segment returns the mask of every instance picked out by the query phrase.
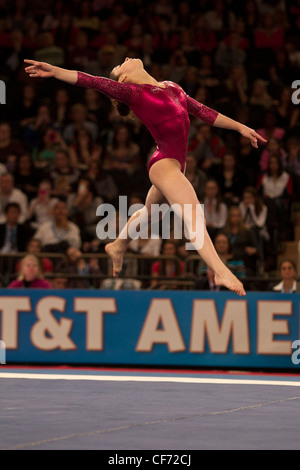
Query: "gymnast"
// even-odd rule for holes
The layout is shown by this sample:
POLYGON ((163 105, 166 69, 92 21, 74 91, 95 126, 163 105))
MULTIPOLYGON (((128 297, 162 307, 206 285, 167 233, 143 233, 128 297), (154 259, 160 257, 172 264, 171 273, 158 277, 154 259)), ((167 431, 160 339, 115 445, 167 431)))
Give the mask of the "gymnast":
MULTIPOLYGON (((68 70, 42 62, 31 60, 24 60, 28 65, 24 70, 33 78, 44 77, 52 77, 71 84, 95 89, 109 97, 117 106, 122 117, 132 111, 146 126, 155 140, 157 147, 148 164, 149 177, 152 185, 147 195, 144 208, 138 211, 131 216, 115 241, 106 245, 106 252, 111 258, 113 265, 113 274, 116 278, 122 269, 123 256, 126 249, 131 240, 128 233, 130 225, 138 216, 141 226, 147 227, 151 222, 151 206, 157 207, 166 202, 165 206, 180 207, 191 244, 195 243, 195 236, 198 220, 200 203, 192 186, 184 174, 190 123, 188 114, 192 114, 206 123, 221 128, 238 131, 242 136, 249 138, 253 147, 258 148, 258 141, 267 142, 252 129, 229 118, 207 107, 188 96, 180 86, 170 81, 158 82, 146 71, 141 59, 126 58, 124 62, 113 69, 109 78, 97 77, 78 71, 68 70), (193 209, 186 215, 184 209, 185 204, 193 209)), ((203 242, 199 247, 195 245, 198 253, 214 273, 216 285, 222 285, 239 295, 246 295, 243 285, 223 263, 219 257, 207 232, 203 218, 204 229, 203 242)))

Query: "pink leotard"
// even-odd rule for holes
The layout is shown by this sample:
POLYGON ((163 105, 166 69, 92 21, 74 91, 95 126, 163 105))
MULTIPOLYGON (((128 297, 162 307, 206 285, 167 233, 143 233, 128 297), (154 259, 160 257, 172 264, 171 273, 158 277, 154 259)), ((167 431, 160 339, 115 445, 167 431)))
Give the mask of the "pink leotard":
POLYGON ((197 117, 206 123, 213 125, 218 115, 218 112, 207 107, 188 96, 180 86, 172 82, 168 81, 162 82, 164 87, 149 85, 151 84, 138 84, 126 82, 119 82, 106 78, 92 76, 82 72, 78 72, 78 76, 77 85, 96 89, 110 98, 124 103, 129 106, 137 117, 144 123, 155 140, 157 145, 157 149, 152 156, 148 165, 148 171, 156 161, 166 158, 173 158, 179 161, 181 167, 181 171, 184 172, 190 125, 189 113, 197 117))

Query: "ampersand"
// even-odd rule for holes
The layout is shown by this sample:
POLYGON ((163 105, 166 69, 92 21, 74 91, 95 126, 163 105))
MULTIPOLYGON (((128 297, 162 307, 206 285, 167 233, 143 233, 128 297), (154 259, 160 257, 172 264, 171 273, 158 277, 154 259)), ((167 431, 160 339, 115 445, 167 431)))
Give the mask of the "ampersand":
POLYGON ((52 312, 54 310, 64 313, 65 311, 65 299, 59 297, 50 296, 43 298, 37 303, 36 310, 36 314, 39 320, 33 325, 31 332, 31 339, 34 346, 43 350, 53 350, 58 348, 62 350, 73 350, 78 348, 76 346, 69 336, 73 323, 73 321, 69 319, 63 318, 59 321, 55 318, 52 312))

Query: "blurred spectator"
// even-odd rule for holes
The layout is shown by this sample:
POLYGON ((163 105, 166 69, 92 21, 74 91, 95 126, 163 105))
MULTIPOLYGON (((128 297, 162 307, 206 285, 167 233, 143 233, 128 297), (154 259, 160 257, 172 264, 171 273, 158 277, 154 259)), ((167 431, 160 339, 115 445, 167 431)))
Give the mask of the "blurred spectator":
POLYGON ((102 147, 94 142, 93 141, 90 132, 84 126, 75 131, 75 136, 74 143, 70 145, 69 149, 70 161, 72 166, 82 171, 87 169, 92 161, 100 161, 102 154, 102 147))
POLYGON ((95 52, 89 46, 89 39, 88 34, 84 31, 79 31, 75 37, 74 46, 69 50, 67 59, 67 63, 68 67, 78 70, 87 71, 89 66, 90 62, 94 60, 96 56, 95 52))
POLYGON ((27 197, 29 202, 37 194, 38 186, 42 176, 42 172, 37 169, 34 165, 32 159, 28 153, 24 153, 18 158, 14 175, 15 186, 23 192, 27 197))
POLYGON ((185 175, 192 185, 197 195, 198 199, 202 200, 204 193, 204 188, 207 178, 207 176, 203 170, 197 168, 197 160, 193 153, 188 153, 186 157, 186 162, 185 175))
POLYGON ((4 122, 0 124, 0 163, 6 164, 9 158, 13 155, 13 164, 15 164, 15 161, 24 151, 23 145, 18 141, 12 140, 11 129, 11 124, 4 122))
POLYGON ((257 131, 261 136, 267 140, 268 140, 273 137, 279 140, 283 138, 285 134, 285 130, 277 125, 277 120, 276 113, 271 110, 269 110, 265 112, 264 119, 264 123, 263 127, 257 130, 257 131))
POLYGON ((14 202, 10 202, 12 203, 8 203, 4 210, 5 221, 0 224, 0 249, 2 253, 11 253, 19 251, 25 251, 28 240, 31 238, 34 232, 27 224, 19 222, 20 214, 20 208, 18 204, 14 202))
POLYGON ((92 122, 96 123, 100 129, 108 125, 108 116, 112 106, 110 100, 104 95, 100 93, 96 90, 91 88, 84 89, 84 103, 87 109, 87 119, 92 122))
POLYGON ((167 63, 163 65, 163 72, 166 79, 174 82, 178 83, 182 81, 185 74, 188 66, 188 62, 186 56, 181 50, 177 49, 172 52, 167 63))
POLYGON ((141 24, 139 23, 135 23, 131 26, 130 30, 130 34, 129 36, 124 42, 125 47, 129 50, 135 51, 135 52, 139 53, 142 51, 143 45, 143 28, 141 24))
POLYGON ((5 75, 7 80, 13 80, 17 77, 20 72, 24 59, 28 57, 32 53, 30 48, 24 46, 24 36, 23 32, 19 29, 12 29, 10 33, 10 37, 9 46, 1 49, 0 55, 0 59, 5 68, 5 75))
POLYGON ((278 139, 274 138, 270 138, 266 145, 266 147, 261 154, 260 161, 260 170, 263 172, 267 170, 269 161, 271 156, 275 156, 280 158, 282 162, 283 167, 287 166, 286 165, 286 161, 287 155, 281 144, 281 143, 278 139))
POLYGON ((98 50, 94 59, 89 61, 89 62, 86 66, 85 71, 90 74, 94 75, 108 78, 110 77, 110 73, 114 66, 119 65, 115 63, 115 50, 113 46, 109 45, 105 45, 100 49, 98 50))
POLYGON ((71 99, 67 89, 63 88, 58 88, 55 92, 54 98, 53 109, 53 117, 55 125, 61 127, 61 128, 65 127, 68 122, 69 118, 70 110, 70 103, 71 99))
POLYGON ((50 126, 40 133, 40 138, 33 150, 32 155, 33 160, 36 168, 48 170, 49 166, 54 162, 57 151, 62 150, 67 150, 67 146, 59 130, 55 129, 54 127, 50 126))
POLYGON ((223 31, 227 29, 235 26, 235 21, 236 19, 234 13, 228 8, 223 0, 213 0, 213 8, 208 11, 204 16, 208 28, 216 33, 220 36, 223 31))
POLYGON ((256 186, 257 180, 257 176, 259 172, 259 155, 256 150, 253 148, 249 139, 245 137, 240 135, 239 140, 238 157, 237 155, 238 164, 242 171, 247 174, 248 183, 252 186, 256 186))
MULTIPOLYGON (((213 241, 216 251, 223 262, 236 276, 240 278, 246 276, 246 268, 244 264, 243 260, 233 259, 232 247, 230 243, 229 237, 225 233, 221 232, 217 234, 213 241)), ((207 278, 210 279, 210 270, 201 258, 197 270, 197 274, 200 278, 197 284, 198 288, 205 288, 205 283, 208 279, 200 279, 207 271, 207 278)))
POLYGON ((274 102, 271 96, 268 91, 267 87, 267 83, 264 80, 260 79, 256 79, 253 83, 249 102, 251 106, 258 106, 262 108, 262 110, 265 109, 270 109, 274 102))
POLYGON ((62 252, 64 253, 69 246, 73 246, 79 249, 81 245, 80 231, 78 226, 76 225, 68 219, 68 211, 66 202, 58 200, 53 209, 53 220, 44 223, 37 231, 33 237, 41 241, 43 247, 43 251, 54 252, 62 252))
POLYGON ((72 192, 68 197, 67 201, 70 219, 81 229, 81 236, 82 240, 95 238, 96 230, 96 226, 100 218, 96 214, 98 206, 99 206, 103 203, 103 199, 96 195, 91 181, 85 177, 81 177, 78 182, 78 188, 76 192, 72 192))
POLYGON ((129 126, 125 124, 120 124, 115 130, 113 136, 112 143, 107 146, 104 164, 104 169, 110 172, 115 180, 121 194, 127 194, 129 187, 128 178, 131 177, 132 184, 134 184, 133 178, 135 173, 141 168, 140 149, 138 144, 133 141, 132 135, 129 126))
POLYGON ((20 267, 20 271, 17 279, 9 284, 6 288, 37 288, 48 289, 52 287, 50 283, 44 278, 41 266, 38 258, 32 254, 30 254, 25 256, 22 260, 20 267))
POLYGON ((33 122, 36 115, 37 114, 38 104, 37 90, 33 84, 27 83, 22 88, 21 92, 21 96, 17 96, 15 101, 10 110, 11 115, 11 119, 20 129, 21 133, 26 126, 32 122, 33 122))
POLYGON ((217 38, 215 32, 210 29, 204 16, 202 15, 198 15, 194 25, 195 29, 195 44, 199 49, 201 51, 207 52, 211 52, 216 49, 217 45, 217 38))
POLYGON ((93 274, 101 274, 97 258, 90 258, 90 262, 86 262, 83 256, 81 251, 73 246, 71 246, 66 250, 67 261, 67 265, 65 266, 64 262, 57 266, 56 272, 63 272, 72 275, 70 274, 80 275, 73 278, 68 276, 68 280, 67 287, 72 288, 82 289, 87 288, 91 286, 93 281, 86 276, 93 274))
POLYGON ((233 260, 243 260, 248 275, 255 274, 257 266, 257 257, 258 253, 255 236, 252 230, 248 229, 243 222, 242 214, 238 206, 231 206, 228 212, 227 220, 224 229, 224 233, 226 233, 230 241, 232 248, 233 260))
POLYGON ((294 261, 289 259, 284 259, 280 264, 280 270, 279 268, 281 280, 279 283, 272 287, 273 292, 288 293, 300 293, 300 284, 297 280, 297 272, 296 265, 294 261))
POLYGON ((198 89, 200 84, 198 76, 198 71, 197 67, 193 66, 188 66, 186 70, 182 80, 178 83, 189 96, 194 97, 196 92, 198 89))
POLYGON ((286 170, 290 175, 293 181, 293 185, 295 194, 295 201, 300 201, 300 140, 298 136, 291 136, 287 141, 287 151, 286 170))
POLYGON ((170 257, 170 260, 169 258, 159 261, 155 261, 152 266, 152 275, 153 279, 151 283, 151 287, 154 288, 159 285, 159 289, 163 289, 167 288, 167 284, 165 285, 163 284, 163 280, 157 280, 156 277, 176 278, 180 277, 180 274, 183 274, 184 268, 184 262, 177 262, 171 258, 176 256, 176 243, 171 240, 167 240, 162 244, 161 254, 170 257))
POLYGON ((289 220, 290 206, 293 199, 293 182, 291 176, 284 170, 281 158, 275 155, 271 155, 269 160, 267 170, 258 178, 257 189, 260 191, 269 210, 273 214, 273 218, 279 229, 279 235, 281 239, 285 240, 288 235, 288 229, 290 229, 288 221, 289 220))
POLYGON ((221 159, 226 151, 226 147, 224 143, 220 137, 215 133, 211 126, 205 124, 201 124, 198 130, 196 135, 190 142, 188 150, 193 152, 198 161, 198 165, 202 170, 207 171, 211 171, 214 165, 218 165, 221 163, 221 159))
POLYGON ((55 44, 60 47, 66 47, 74 46, 76 37, 79 31, 79 28, 74 26, 73 21, 73 15, 65 10, 60 17, 58 25, 52 31, 53 36, 55 41, 55 44))
POLYGON ((282 88, 279 99, 279 102, 276 108, 278 126, 282 128, 287 129, 295 127, 298 121, 300 114, 299 106, 293 105, 292 100, 292 90, 290 86, 286 86, 282 88))
POLYGON ((238 164, 235 154, 233 152, 227 151, 223 156, 222 160, 221 165, 217 166, 214 173, 214 178, 218 181, 221 195, 224 201, 229 205, 238 204, 242 195, 243 190, 248 182, 247 174, 243 170, 238 164))
POLYGON ((28 204, 28 200, 26 195, 22 191, 18 189, 14 186, 14 180, 13 176, 9 173, 5 173, 0 176, 0 223, 3 223, 5 220, 5 213, 4 211, 7 204, 13 202, 18 204, 20 208, 18 223, 25 223, 27 216, 28 204))
POLYGON ((216 235, 225 225, 227 218, 228 209, 224 202, 222 202, 222 197, 220 193, 220 189, 219 185, 217 181, 212 179, 208 179, 205 185, 204 190, 204 214, 206 222, 207 229, 211 237, 215 237, 216 235))
MULTIPOLYGON (((25 250, 18 250, 21 251, 25 251, 29 254, 33 254, 35 255, 39 258, 42 265, 42 269, 43 273, 51 273, 54 271, 54 267, 53 263, 49 258, 45 257, 40 257, 38 256, 42 251, 42 246, 39 240, 32 238, 31 237, 27 243, 26 248, 25 250)), ((19 272, 20 268, 21 260, 17 263, 16 268, 16 272, 19 272)))
POLYGON ((68 152, 64 150, 60 150, 55 153, 55 157, 53 166, 49 170, 48 174, 50 180, 52 184, 52 189, 51 193, 53 197, 54 196, 65 198, 77 187, 78 180, 80 175, 80 172, 78 168, 71 165, 70 158, 68 152))
POLYGON ((95 123, 88 120, 87 109, 82 103, 77 103, 72 106, 71 111, 71 123, 67 125, 64 129, 63 134, 65 141, 69 144, 73 142, 75 135, 75 131, 82 127, 86 127, 91 134, 93 141, 96 141, 98 137, 98 127, 95 123))
POLYGON ((48 129, 53 127, 54 123, 51 114, 50 106, 47 104, 41 104, 38 108, 37 113, 33 120, 25 127, 24 132, 24 139, 29 146, 35 150, 34 147, 38 145, 41 141, 44 134, 48 129))
POLYGON ((94 14, 92 7, 91 2, 86 0, 79 3, 79 10, 77 14, 74 19, 74 26, 84 30, 90 33, 92 33, 98 30, 99 26, 99 20, 98 16, 94 14))
POLYGON ((40 182, 37 193, 37 197, 31 200, 28 211, 27 216, 27 220, 31 222, 31 226, 37 229, 46 222, 52 221, 52 214, 54 206, 58 200, 57 198, 51 198, 51 185, 49 181, 45 180, 40 182))
POLYGON ((68 288, 68 278, 63 276, 64 275, 58 275, 51 279, 51 285, 53 289, 64 289, 68 288))
POLYGON ((87 170, 84 174, 93 184, 95 191, 96 195, 102 198, 106 202, 114 203, 117 199, 119 194, 118 188, 114 180, 110 174, 101 168, 99 161, 93 160, 89 164, 87 170))
POLYGON ((33 55, 35 60, 50 63, 54 66, 64 66, 65 62, 65 53, 63 47, 57 46, 54 41, 53 35, 49 32, 42 32, 38 39, 39 43, 39 47, 35 50, 33 55))
POLYGON ((261 25, 256 29, 254 37, 255 37, 255 47, 259 49, 268 49, 277 50, 283 47, 284 43, 284 28, 276 26, 274 15, 270 10, 264 13, 261 19, 261 25))

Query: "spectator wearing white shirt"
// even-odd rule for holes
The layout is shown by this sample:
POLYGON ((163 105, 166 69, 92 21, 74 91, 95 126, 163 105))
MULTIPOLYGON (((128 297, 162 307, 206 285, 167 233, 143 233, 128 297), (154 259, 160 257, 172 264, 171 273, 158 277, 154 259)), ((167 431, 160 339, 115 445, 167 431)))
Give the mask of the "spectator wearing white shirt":
POLYGON ((28 200, 26 195, 20 190, 14 187, 14 180, 13 175, 9 173, 5 173, 0 176, 0 223, 5 223, 6 218, 4 210, 8 203, 14 202, 18 204, 20 208, 20 213, 18 223, 23 223, 27 220, 28 204, 28 200))
POLYGON ((79 249, 81 246, 81 240, 79 227, 68 219, 68 211, 66 202, 58 200, 53 209, 53 220, 44 223, 37 231, 34 236, 35 239, 40 240, 44 251, 55 252, 65 252, 68 247, 72 246, 79 249))
POLYGON ((210 179, 205 183, 204 194, 204 214, 206 222, 207 229, 210 234, 213 238, 225 225, 227 220, 228 210, 226 204, 222 200, 220 194, 220 189, 218 184, 216 180, 210 179))

